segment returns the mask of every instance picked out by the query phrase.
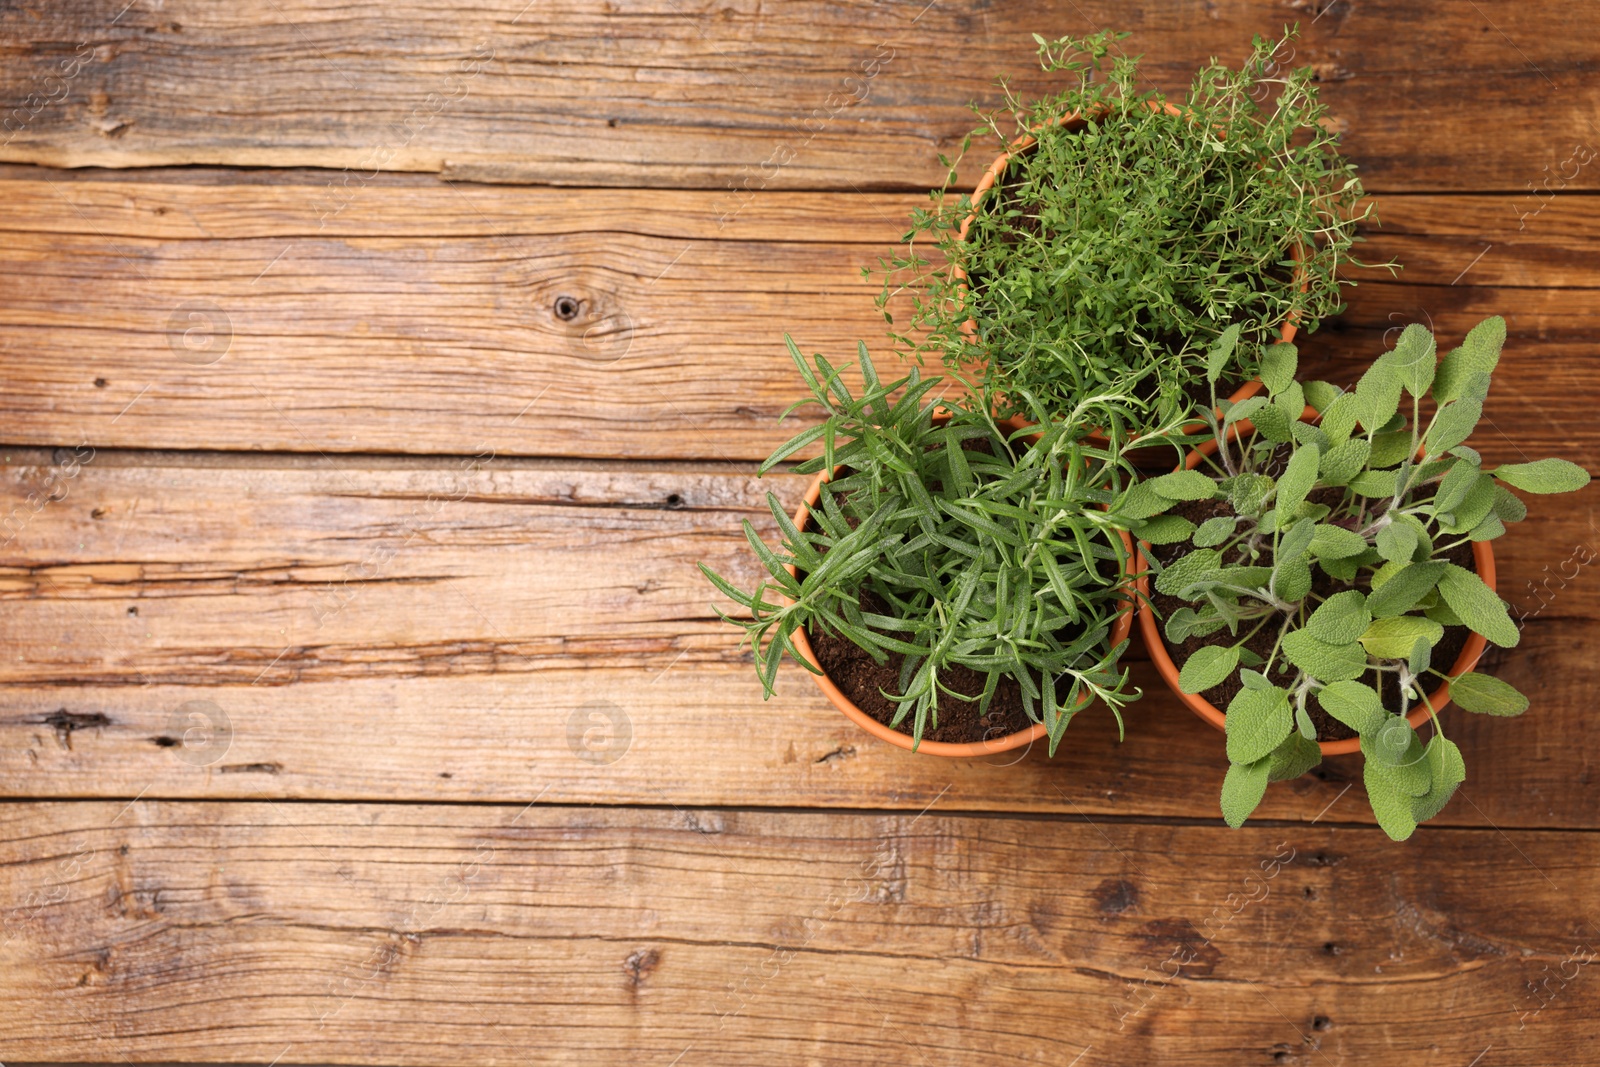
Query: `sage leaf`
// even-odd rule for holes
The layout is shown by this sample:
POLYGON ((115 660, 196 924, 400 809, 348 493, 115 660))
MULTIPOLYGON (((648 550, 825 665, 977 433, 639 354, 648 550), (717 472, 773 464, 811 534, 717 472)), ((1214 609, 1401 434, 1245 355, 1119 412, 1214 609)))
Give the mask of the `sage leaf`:
POLYGON ((1366 604, 1366 596, 1357 590, 1345 590, 1330 597, 1314 610, 1302 629, 1316 639, 1330 644, 1345 645, 1357 642, 1372 620, 1366 604))
POLYGON ((1426 639, 1430 645, 1437 643, 1443 634, 1443 627, 1438 623, 1425 617, 1413 616, 1402 616, 1390 618, 1376 618, 1360 638, 1360 643, 1370 655, 1380 659, 1395 660, 1408 658, 1418 638, 1426 639))
POLYGON ((1220 803, 1221 811, 1226 822, 1232 828, 1238 829, 1256 809, 1263 798, 1269 780, 1271 759, 1270 754, 1248 764, 1231 763, 1224 779, 1220 803))
POLYGON ((1179 687, 1185 693, 1198 694, 1218 684, 1230 675, 1238 664, 1239 652, 1237 646, 1222 646, 1210 645, 1198 649, 1184 664, 1179 677, 1179 687))
MULTIPOLYGON (((1367 597, 1366 606, 1375 619, 1384 619, 1402 615, 1411 609, 1439 583, 1447 565, 1444 561, 1429 560, 1423 562, 1403 564, 1380 584, 1375 581, 1373 590, 1367 597)), ((1397 654, 1399 659, 1409 654, 1410 642, 1405 650, 1397 654)))
POLYGON ((1338 644, 1320 640, 1303 628, 1284 635, 1281 647, 1290 663, 1322 682, 1351 680, 1359 677, 1367 668, 1367 658, 1361 645, 1355 642, 1338 644))
POLYGON ((1317 699, 1321 707, 1331 716, 1362 735, 1376 732, 1391 716, 1383 709, 1379 695, 1372 687, 1353 680, 1343 680, 1326 685, 1317 692, 1317 699))
POLYGON ((1446 563, 1438 582, 1439 591, 1445 602, 1468 627, 1501 647, 1514 647, 1518 642, 1520 633, 1510 618, 1505 605, 1477 574, 1453 564, 1446 563))
MULTIPOLYGON (((1226 716, 1227 754, 1233 763, 1252 763, 1270 754, 1290 733, 1292 720, 1287 694, 1283 689, 1270 685, 1266 688, 1243 688, 1228 705, 1226 716)), ((1241 671, 1241 681, 1247 676, 1241 671)))
POLYGON ((1427 395, 1434 380, 1436 368, 1436 347, 1434 338, 1427 328, 1418 323, 1412 323, 1405 328, 1390 355, 1404 388, 1413 397, 1420 398, 1427 395))
POLYGON ((1205 520, 1194 533, 1192 541, 1196 547, 1211 547, 1222 543, 1233 534, 1237 524, 1237 518, 1233 516, 1218 516, 1205 520))
POLYGON ((1215 480, 1198 471, 1184 470, 1169 473, 1147 480, 1149 487, 1164 498, 1175 501, 1194 501, 1210 499, 1216 492, 1218 487, 1215 480))
POLYGON ((1464 710, 1474 713, 1508 717, 1522 714, 1529 706, 1529 700, 1511 685, 1500 679, 1474 671, 1453 679, 1450 684, 1450 698, 1464 710))
POLYGON ((1282 781, 1297 778, 1321 763, 1321 751, 1315 740, 1307 741, 1298 731, 1294 731, 1271 753, 1269 767, 1269 781, 1282 781))
POLYGON ((1516 488, 1536 494, 1548 494, 1574 491, 1588 484, 1591 478, 1583 468, 1569 461, 1555 458, 1546 458, 1532 462, 1502 465, 1492 472, 1494 477, 1516 488))

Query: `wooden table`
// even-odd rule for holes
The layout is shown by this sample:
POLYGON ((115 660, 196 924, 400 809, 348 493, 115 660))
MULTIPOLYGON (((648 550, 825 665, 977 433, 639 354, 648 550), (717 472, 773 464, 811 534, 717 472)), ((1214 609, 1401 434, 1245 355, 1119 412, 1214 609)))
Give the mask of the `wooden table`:
POLYGON ((1501 592, 1525 620, 1521 647, 1490 665, 1534 700, 1523 719, 1448 718, 1471 775, 1449 810, 1402 845, 1375 829, 1351 758, 1279 787, 1244 831, 1220 824, 1221 737, 1180 708, 1144 661, 1124 743, 1103 714, 1075 721, 1059 755, 958 762, 906 755, 852 728, 792 666, 769 703, 694 562, 753 580, 738 521, 801 492, 794 475, 756 479, 754 463, 793 430, 774 417, 800 393, 781 336, 843 358, 884 332, 860 269, 888 252, 1002 70, 1036 91, 1031 38, 1126 24, 1156 83, 1174 90, 1206 55, 1242 58, 1250 34, 1305 23, 1294 63, 1311 63, 1383 218, 1363 253, 1404 263, 1399 279, 1363 275, 1344 315, 1304 342, 1301 366, 1342 381, 1413 319, 1455 338, 1482 315, 1504 313, 1512 334, 1479 443, 1491 462, 1556 453, 1599 466, 1600 217, 1596 213, 1600 37, 1587 5, 1505 0, 957 3, 355 3, 72 0, 2 10, 0 453, 0 684, 0 1058, 7 1062, 850 1064, 1600 1064, 1600 768, 1588 742, 1600 677, 1595 490, 1538 505, 1501 547, 1501 592))

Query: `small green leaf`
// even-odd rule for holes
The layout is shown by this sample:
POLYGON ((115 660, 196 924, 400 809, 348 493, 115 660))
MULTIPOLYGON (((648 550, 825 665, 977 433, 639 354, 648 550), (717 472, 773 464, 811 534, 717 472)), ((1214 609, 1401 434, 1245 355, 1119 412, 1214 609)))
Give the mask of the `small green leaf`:
POLYGON ((1500 679, 1473 671, 1454 679, 1450 683, 1450 698, 1464 710, 1475 713, 1499 716, 1514 716, 1522 714, 1529 706, 1529 700, 1511 685, 1500 679))
MULTIPOLYGON (((1287 691, 1271 685, 1265 688, 1244 687, 1231 701, 1226 712, 1227 757, 1234 763, 1251 763, 1269 755, 1288 735, 1293 725, 1287 691)), ((1250 673, 1241 672, 1241 680, 1248 678, 1250 673)))
POLYGON ((1237 518, 1233 516, 1217 516, 1202 522, 1193 535, 1193 542, 1196 547, 1211 547, 1221 544, 1234 533, 1237 523, 1237 518))
POLYGON ((1430 644, 1436 644, 1443 634, 1443 627, 1433 620, 1417 616, 1401 616, 1390 618, 1376 618, 1360 638, 1360 642, 1369 654, 1379 659, 1394 660, 1404 660, 1409 657, 1418 638, 1426 639, 1430 644))
POLYGON ((1149 487, 1164 498, 1175 501, 1190 501, 1207 500, 1216 494, 1218 486, 1215 480, 1198 471, 1192 470, 1183 470, 1169 473, 1147 480, 1149 487))
POLYGON ((1349 482, 1349 488, 1360 496, 1377 498, 1394 496, 1397 483, 1397 470, 1367 470, 1358 475, 1349 482))
POLYGON ((1239 652, 1237 646, 1224 646, 1208 645, 1197 650, 1184 664, 1180 672, 1179 687, 1184 693, 1197 694, 1218 684, 1230 675, 1238 664, 1239 652))
POLYGON ((1292 440, 1291 421, 1281 409, 1272 405, 1265 405, 1255 410, 1251 420, 1261 436, 1275 443, 1285 443, 1292 440))
POLYGON ((1340 394, 1324 409, 1320 425, 1334 448, 1348 441, 1359 418, 1361 405, 1354 393, 1345 392, 1340 394))
POLYGON ((1279 599, 1288 603, 1298 603, 1310 593, 1313 581, 1309 564, 1303 556, 1288 556, 1281 553, 1272 577, 1271 593, 1279 599))
POLYGON ((1259 375, 1269 394, 1277 394, 1285 390, 1293 383, 1297 369, 1297 350, 1293 344, 1280 342, 1270 346, 1262 353, 1259 375))
POLYGON ((1405 563, 1411 561, 1418 545, 1418 538, 1413 528, 1404 523, 1392 521, 1379 530, 1376 536, 1376 547, 1381 557, 1388 561, 1405 563))
POLYGON ((1287 659, 1294 665, 1323 683, 1356 679, 1367 669, 1367 659, 1361 645, 1355 642, 1339 644, 1319 640, 1303 628, 1284 635, 1281 647, 1287 659))
POLYGON ((1296 511, 1314 486, 1321 454, 1315 445, 1305 445, 1296 449, 1278 483, 1275 503, 1279 528, 1287 526, 1294 520, 1296 511))
POLYGON ((1519 631, 1510 619, 1504 603, 1482 580, 1477 574, 1453 564, 1446 563, 1444 571, 1438 580, 1438 586, 1445 603, 1474 631, 1501 647, 1513 647, 1519 642, 1519 631))
POLYGON ((1356 590, 1346 590, 1333 595, 1316 608, 1308 618, 1303 628, 1305 632, 1320 641, 1337 645, 1347 645, 1358 641, 1371 622, 1365 595, 1356 590))
POLYGON ((1295 730, 1273 752, 1270 758, 1269 781, 1282 781, 1300 777, 1321 762, 1321 751, 1315 740, 1308 740, 1295 730))
POLYGON ((1471 435, 1482 415, 1482 401, 1464 398, 1445 405, 1439 409, 1425 439, 1425 448, 1429 456, 1437 456, 1462 443, 1471 435))
POLYGON ((1490 375, 1496 367, 1507 334, 1504 319, 1496 316, 1482 321, 1469 332, 1462 345, 1445 356, 1438 366, 1433 387, 1433 395, 1438 404, 1458 400, 1468 380, 1477 375, 1490 375))
POLYGON ((1164 512, 1170 508, 1173 501, 1157 493, 1148 482, 1138 482, 1129 487, 1115 506, 1114 511, 1119 515, 1128 520, 1146 519, 1164 512))
POLYGON ((1365 438, 1354 438, 1333 446, 1322 455, 1319 465, 1320 483, 1331 486, 1342 486, 1347 484, 1367 466, 1372 444, 1365 438))
POLYGON ((1527 512, 1527 507, 1518 497, 1503 486, 1496 484, 1494 501, 1492 505, 1492 512, 1505 523, 1519 522, 1526 518, 1527 512))
POLYGON ((1217 383, 1227 367, 1232 356, 1240 334, 1241 325, 1236 323, 1231 325, 1218 336, 1207 356, 1207 379, 1212 384, 1217 383))
POLYGON ((1416 641, 1409 657, 1407 667, 1412 675, 1420 676, 1428 670, 1431 662, 1432 644, 1425 638, 1419 637, 1416 641))
POLYGON ((1407 326, 1402 333, 1391 356, 1405 390, 1414 397, 1419 398, 1427 395, 1435 377, 1436 361, 1436 349, 1434 337, 1424 326, 1414 323, 1407 326))
POLYGON ((1263 798, 1270 774, 1271 756, 1265 756, 1248 764, 1231 763, 1224 779, 1220 805, 1224 819, 1230 827, 1239 828, 1256 809, 1263 798))
POLYGON ((1357 414, 1362 425, 1369 430, 1377 430, 1384 426, 1397 412, 1402 383, 1392 364, 1386 358, 1380 358, 1366 371, 1358 382, 1355 391, 1357 414))
POLYGON ((1250 473, 1244 473, 1236 476, 1230 480, 1228 492, 1231 506, 1238 515, 1254 515, 1258 513, 1267 496, 1275 487, 1275 480, 1268 476, 1250 473))
POLYGON ((1342 559, 1360 554, 1370 546, 1357 532, 1338 526, 1318 523, 1314 528, 1312 540, 1309 550, 1311 554, 1323 560, 1342 559))
POLYGON ((1370 804, 1379 825, 1390 838, 1397 841, 1407 840, 1415 831, 1416 823, 1412 810, 1413 798, 1396 787, 1394 771, 1369 758, 1364 765, 1363 776, 1370 804))
POLYGON ((1178 543, 1189 539, 1196 529, 1193 523, 1183 517, 1175 515, 1160 515, 1138 523, 1137 537, 1154 545, 1178 543))
POLYGON ((1330 715, 1362 735, 1376 732, 1391 716, 1383 708, 1378 693, 1369 686, 1353 680, 1344 680, 1325 685, 1317 694, 1318 703, 1330 715))
MULTIPOLYGON (((1367 597, 1367 606, 1374 618, 1381 619, 1399 616, 1410 610, 1438 584, 1446 566, 1443 561, 1429 560, 1424 562, 1404 564, 1386 576, 1380 585, 1375 579, 1373 591, 1367 597)), ((1404 658, 1409 652, 1409 643, 1406 651, 1398 652, 1398 658, 1404 658)))
POLYGON ((1369 467, 1377 469, 1395 466, 1413 454, 1415 447, 1412 434, 1407 430, 1378 433, 1373 437, 1368 458, 1366 462, 1369 467))
POLYGON ((1180 644, 1191 636, 1205 636, 1215 632, 1225 626, 1225 621, 1216 614, 1203 615, 1186 606, 1177 609, 1168 618, 1164 627, 1164 633, 1169 643, 1180 644))
POLYGON ((1591 478, 1583 468, 1569 461, 1555 458, 1546 458, 1532 462, 1502 465, 1492 472, 1493 476, 1514 487, 1536 494, 1548 494, 1574 491, 1588 484, 1591 478))
POLYGON ((1344 393, 1344 389, 1322 380, 1315 380, 1302 383, 1307 404, 1311 406, 1320 413, 1326 413, 1330 406, 1338 397, 1344 393))
POLYGON ((1215 549, 1199 548, 1174 561, 1165 568, 1156 580, 1155 587, 1161 593, 1176 595, 1185 587, 1205 574, 1221 567, 1221 555, 1215 549))
POLYGON ((1465 764, 1458 747, 1444 735, 1435 735, 1426 745, 1424 763, 1429 775, 1429 789, 1425 795, 1412 799, 1412 814, 1415 821, 1422 822, 1435 816, 1445 807, 1457 788, 1466 778, 1465 764))

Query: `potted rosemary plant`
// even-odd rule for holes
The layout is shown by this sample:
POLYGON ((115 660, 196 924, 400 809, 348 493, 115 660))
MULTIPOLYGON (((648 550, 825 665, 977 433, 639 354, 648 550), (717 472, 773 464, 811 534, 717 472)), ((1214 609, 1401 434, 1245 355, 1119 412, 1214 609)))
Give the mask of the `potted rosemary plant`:
POLYGON ((1185 99, 1176 105, 1138 86, 1138 60, 1119 51, 1120 33, 1038 42, 1041 67, 1067 81, 1060 91, 1026 102, 1002 82, 1007 106, 993 113, 974 108, 983 123, 962 145, 990 136, 1007 145, 970 196, 953 192, 956 164, 929 208, 915 211, 905 254, 879 263, 886 280, 879 300, 897 344, 917 357, 934 353, 955 370, 973 369, 1002 400, 1002 415, 1025 414, 1023 397, 1035 398, 1057 416, 1097 393, 1124 394, 1136 400, 1127 430, 1134 438, 1189 414, 1205 396, 1205 355, 1228 329, 1236 335, 1220 381, 1240 399, 1253 394, 1261 354, 1273 341, 1287 341, 1341 308, 1339 267, 1349 262, 1358 222, 1371 217, 1352 164, 1340 159, 1308 68, 1280 73, 1271 58, 1296 35, 1290 29, 1278 43, 1258 37, 1239 71, 1213 60, 1196 72, 1185 99), (912 290, 908 328, 896 330, 888 301, 904 289, 912 290))
POLYGON ((818 354, 809 364, 791 340, 788 349, 811 395, 794 407, 816 404, 825 418, 781 446, 760 468, 763 473, 802 450, 820 446, 821 454, 794 468, 817 476, 792 521, 773 493, 767 496, 779 540, 768 547, 747 520, 743 531, 766 574, 749 593, 701 564, 707 579, 749 615, 721 617, 745 630, 767 698, 772 695, 780 659, 786 653, 810 671, 835 705, 865 730, 900 747, 938 755, 970 756, 1020 747, 1047 736, 1052 755, 1072 717, 1094 698, 1116 713, 1136 695, 1119 663, 1131 628, 1132 543, 1104 509, 1128 479, 1111 455, 1073 439, 1072 420, 1102 417, 1094 397, 1042 433, 996 419, 981 396, 939 407, 928 398, 953 383, 918 373, 881 383, 864 344, 860 346, 861 396, 852 396, 841 371, 818 354))
MULTIPOLYGON (((1299 776, 1328 754, 1360 751, 1367 791, 1380 826, 1397 840, 1442 809, 1466 774, 1460 751, 1445 735, 1438 713, 1448 700, 1470 712, 1516 716, 1529 702, 1506 682, 1472 671, 1487 642, 1514 647, 1520 635, 1496 593, 1491 541, 1527 511, 1510 487, 1533 493, 1569 492, 1589 483, 1589 474, 1567 460, 1545 459, 1484 470, 1477 452, 1465 444, 1479 419, 1506 333, 1502 318, 1481 322, 1440 362, 1429 330, 1412 324, 1347 393, 1321 382, 1298 383, 1293 346, 1277 345, 1264 354, 1261 375, 1268 393, 1206 413, 1213 434, 1177 471, 1126 489, 1118 509, 1132 522, 1155 577, 1141 573, 1141 627, 1154 660, 1168 683, 1195 712, 1226 731, 1229 766, 1222 792, 1222 814, 1236 827, 1256 808, 1269 781, 1299 776)), ((1218 382, 1226 357, 1214 350, 1207 377, 1218 382)))

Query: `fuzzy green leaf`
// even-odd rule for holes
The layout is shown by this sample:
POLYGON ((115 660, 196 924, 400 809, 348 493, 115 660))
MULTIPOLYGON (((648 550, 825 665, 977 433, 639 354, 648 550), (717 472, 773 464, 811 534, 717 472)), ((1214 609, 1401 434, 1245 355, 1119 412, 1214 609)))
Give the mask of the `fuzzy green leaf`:
POLYGON ((1382 558, 1389 561, 1404 563, 1412 560, 1418 545, 1418 536, 1412 527, 1402 522, 1391 522, 1378 531, 1375 540, 1377 550, 1382 558))
POLYGON ((1364 782, 1370 804, 1379 825, 1390 838, 1397 841, 1407 840, 1416 830, 1416 821, 1412 811, 1413 797, 1396 787, 1394 771, 1372 760, 1368 760, 1363 767, 1364 782))
POLYGON ((1153 489, 1149 482, 1138 482, 1127 489, 1114 509, 1116 513, 1128 520, 1146 519, 1164 512, 1171 507, 1173 501, 1161 495, 1153 489))
POLYGON ((1279 528, 1287 526, 1294 520, 1296 511, 1315 484, 1320 456, 1319 450, 1313 444, 1299 447, 1290 459, 1282 476, 1278 481, 1275 503, 1279 528))
POLYGON ((1397 470, 1365 470, 1348 483, 1350 489, 1360 496, 1376 498, 1394 496, 1397 483, 1397 470))
POLYGON ((1453 679, 1450 686, 1451 699, 1464 710, 1475 713, 1499 716, 1514 716, 1522 714, 1529 706, 1529 700, 1511 685, 1500 679, 1473 671, 1453 679))
POLYGON ((1331 486, 1344 486, 1367 466, 1372 444, 1366 438, 1354 438, 1332 447, 1323 454, 1319 462, 1320 483, 1331 486))
POLYGON ((1432 334, 1423 325, 1412 323, 1404 329, 1390 356, 1406 391, 1414 397, 1420 398, 1427 395, 1435 377, 1436 361, 1436 345, 1432 334))
POLYGON ((1367 465, 1375 469, 1395 466, 1413 454, 1414 445, 1412 435, 1407 429, 1399 431, 1378 433, 1372 439, 1367 465))
POLYGON ((1341 559, 1361 554, 1369 547, 1367 541, 1354 531, 1328 524, 1317 524, 1314 529, 1309 552, 1323 560, 1341 559))
POLYGON ((1448 353, 1438 366, 1433 387, 1433 396, 1437 402, 1444 403, 1457 400, 1468 380, 1475 376, 1492 374, 1497 365, 1506 334, 1504 319, 1496 316, 1478 323, 1468 334, 1462 345, 1448 353))
POLYGON ((1169 643, 1180 644, 1190 636, 1205 636, 1222 628, 1226 622, 1216 614, 1201 614, 1188 606, 1177 608, 1169 617, 1164 626, 1164 633, 1169 643))
POLYGON ((1336 645, 1346 645, 1356 642, 1366 630, 1371 621, 1365 595, 1356 590, 1345 590, 1330 597, 1314 610, 1302 629, 1317 640, 1336 645))
POLYGON ((1166 567, 1155 581, 1155 590, 1170 595, 1177 595, 1179 591, 1205 574, 1222 566, 1220 553, 1214 549, 1199 548, 1174 561, 1166 567))
POLYGON ((1527 507, 1518 497, 1503 486, 1497 484, 1492 509, 1494 513, 1502 522, 1509 523, 1522 521, 1527 516, 1527 507))
POLYGON ((1318 703, 1327 713, 1362 736, 1377 731, 1390 716, 1383 708, 1378 693, 1371 687, 1354 680, 1344 680, 1325 685, 1317 694, 1318 703))
POLYGON ((1315 740, 1307 740, 1297 731, 1293 731, 1273 752, 1270 758, 1269 781, 1284 781, 1299 777, 1321 763, 1321 751, 1315 740))
POLYGON ((1320 425, 1335 448, 1348 440, 1359 418, 1362 405, 1353 392, 1343 392, 1324 409, 1320 425))
POLYGON ((1207 380, 1213 384, 1217 383, 1227 368, 1231 359, 1242 328, 1236 323, 1231 325, 1219 335, 1209 351, 1206 358, 1207 370, 1207 380))
POLYGON ((1272 578, 1271 592, 1279 599, 1288 603, 1298 603, 1310 593, 1313 579, 1309 564, 1303 556, 1291 557, 1280 553, 1279 561, 1272 578))
POLYGON ((1231 763, 1224 779, 1220 805, 1224 819, 1230 827, 1239 828, 1256 809, 1263 798, 1270 775, 1271 756, 1265 756, 1248 764, 1231 763))
POLYGON ((1439 409, 1425 439, 1425 445, 1428 456, 1440 455, 1465 441, 1472 433, 1482 415, 1482 401, 1464 398, 1445 405, 1439 409))
POLYGON ((1266 405, 1257 409, 1253 414, 1251 420, 1259 434, 1267 440, 1277 443, 1284 443, 1292 440, 1291 421, 1281 409, 1272 405, 1266 405))
POLYGON ((1304 628, 1285 634, 1281 647, 1286 658, 1295 666, 1323 682, 1345 681, 1359 677, 1367 669, 1367 659, 1361 645, 1355 642, 1339 644, 1319 640, 1304 628))
POLYGON ((1307 404, 1311 406, 1320 413, 1326 413, 1330 406, 1338 397, 1344 393, 1344 389, 1322 380, 1315 380, 1302 383, 1307 404))
POLYGON ((1237 518, 1233 516, 1217 516, 1202 522, 1193 535, 1193 542, 1196 547, 1212 547, 1223 543, 1236 530, 1237 518))
POLYGON ((1422 796, 1412 799, 1412 817, 1419 823, 1435 816, 1444 808, 1458 787, 1466 778, 1466 768, 1458 746, 1442 735, 1436 735, 1427 743, 1423 764, 1429 773, 1429 790, 1422 796))
POLYGON ((1293 383, 1297 369, 1297 350, 1293 344, 1280 342, 1269 346, 1262 354, 1259 375, 1269 394, 1277 394, 1285 390, 1293 383))
POLYGON ((1369 430, 1375 430, 1384 426, 1397 413, 1402 384, 1399 375, 1388 360, 1381 358, 1366 371, 1358 382, 1354 394, 1356 398, 1356 410, 1361 424, 1369 430))
POLYGON ((1154 545, 1176 543, 1189 539, 1196 529, 1193 523, 1183 517, 1175 515, 1160 515, 1144 521, 1138 525, 1137 537, 1154 545))
MULTIPOLYGON (((1443 561, 1430 560, 1422 562, 1403 564, 1372 590, 1367 599, 1367 606, 1374 618, 1381 619, 1399 616, 1410 610, 1438 584, 1446 566, 1443 561)), ((1406 651, 1399 654, 1402 658, 1409 653, 1409 643, 1406 651)))
POLYGON ((1234 477, 1229 483, 1229 501, 1234 511, 1240 515, 1254 515, 1258 513, 1267 496, 1275 487, 1275 480, 1269 476, 1251 473, 1244 473, 1234 477))
MULTIPOLYGON (((1292 721, 1287 692, 1278 687, 1269 685, 1265 688, 1244 687, 1231 701, 1226 713, 1227 754, 1233 763, 1251 763, 1269 755, 1290 733, 1292 721)), ((1249 676, 1242 673, 1241 680, 1249 676)))
POLYGON ((1360 642, 1370 655, 1380 659, 1393 660, 1403 660, 1408 659, 1418 638, 1424 638, 1431 644, 1436 644, 1443 634, 1443 627, 1433 620, 1417 616, 1400 616, 1388 618, 1376 618, 1360 638, 1360 642))
POLYGON ((1175 501, 1193 501, 1206 500, 1214 496, 1218 488, 1215 480, 1198 471, 1190 470, 1183 470, 1166 474, 1147 480, 1146 484, 1162 497, 1175 501))
POLYGON ((1519 642, 1519 631, 1510 619, 1505 605, 1477 574, 1453 564, 1446 563, 1444 571, 1438 581, 1438 586, 1443 599, 1468 627, 1501 647, 1513 647, 1519 642))
POLYGON ((1197 694, 1218 684, 1230 675, 1238 664, 1239 650, 1237 646, 1225 646, 1209 645, 1201 648, 1189 657, 1180 671, 1179 686, 1184 693, 1197 694))
POLYGON ((1569 461, 1556 458, 1547 458, 1531 462, 1502 465, 1492 472, 1493 476, 1514 487, 1534 494, 1546 494, 1570 492, 1589 484, 1590 476, 1583 468, 1569 461))

